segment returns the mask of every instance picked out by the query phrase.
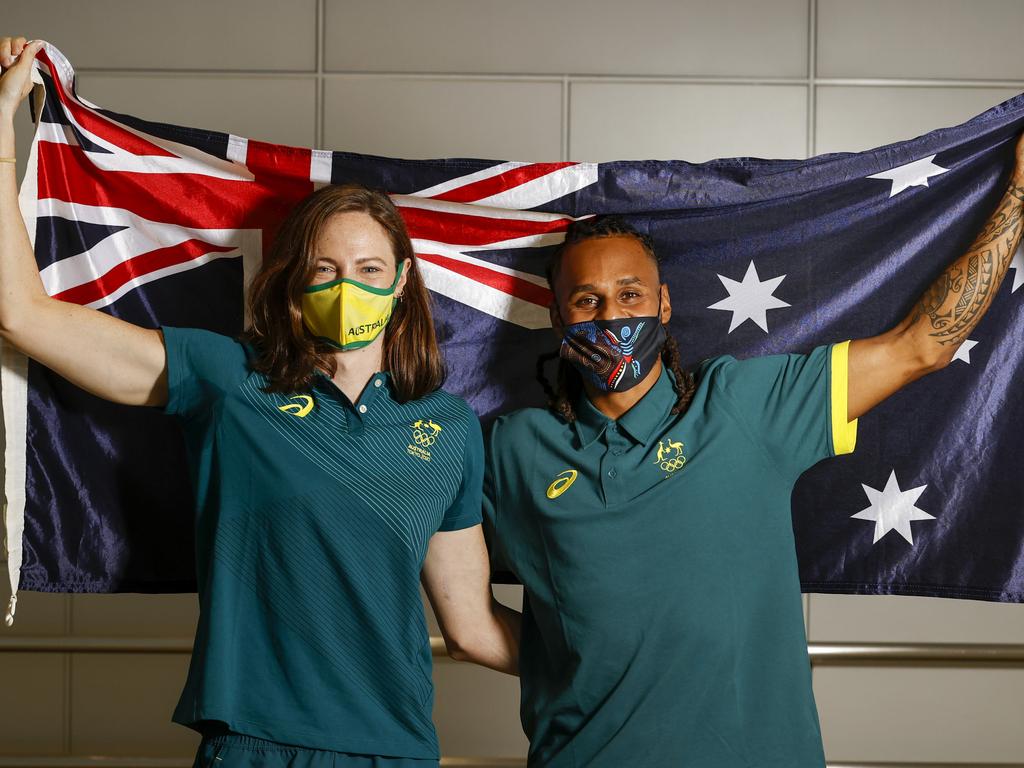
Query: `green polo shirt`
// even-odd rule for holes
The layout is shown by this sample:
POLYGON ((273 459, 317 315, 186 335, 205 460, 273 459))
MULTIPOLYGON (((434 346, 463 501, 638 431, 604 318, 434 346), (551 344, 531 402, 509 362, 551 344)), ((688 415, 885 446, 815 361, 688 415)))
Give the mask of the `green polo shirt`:
POLYGON ((441 390, 405 404, 394 400, 388 373, 377 373, 354 404, 322 373, 308 393, 266 394, 267 378, 249 369, 247 348, 232 339, 204 330, 163 327, 170 396, 165 411, 181 419, 196 502, 196 553, 200 616, 186 685, 173 716, 176 722, 199 728, 204 720, 224 721, 233 731, 274 741, 348 753, 409 758, 435 766, 440 753, 432 720, 432 660, 418 578, 433 533, 479 524, 483 452, 479 421, 465 402, 441 390))
POLYGON ((819 460, 854 450, 857 421, 847 423, 847 342, 819 346, 807 354, 783 354, 740 360, 728 355, 703 360, 695 372, 699 386, 683 415, 671 414, 676 397, 667 368, 644 397, 617 421, 607 419, 582 395, 573 424, 543 409, 526 409, 498 419, 488 439, 484 516, 496 566, 509 568, 524 585, 524 612, 520 663, 523 726, 530 739, 530 765, 572 768, 683 768, 800 768, 825 765, 811 682, 790 508, 791 489, 800 474, 819 460))

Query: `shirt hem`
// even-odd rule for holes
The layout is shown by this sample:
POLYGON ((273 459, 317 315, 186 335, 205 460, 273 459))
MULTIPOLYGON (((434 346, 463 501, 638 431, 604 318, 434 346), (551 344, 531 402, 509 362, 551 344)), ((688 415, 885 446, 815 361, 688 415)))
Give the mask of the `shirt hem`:
POLYGON ((242 734, 296 746, 301 748, 323 750, 381 757, 432 760, 440 760, 440 748, 428 749, 381 749, 380 744, 372 741, 349 740, 339 741, 324 737, 321 733, 308 730, 293 724, 277 721, 273 727, 257 720, 251 720, 210 712, 204 712, 188 718, 175 713, 172 717, 172 721, 198 732, 203 732, 197 724, 201 721, 219 721, 225 723, 230 729, 242 734))

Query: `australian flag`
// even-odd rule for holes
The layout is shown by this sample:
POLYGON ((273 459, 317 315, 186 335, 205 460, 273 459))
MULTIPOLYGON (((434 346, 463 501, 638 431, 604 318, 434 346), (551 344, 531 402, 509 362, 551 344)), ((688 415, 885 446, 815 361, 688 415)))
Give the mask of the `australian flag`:
MULTIPOLYGON (((683 161, 530 163, 472 159, 408 160, 273 145, 228 134, 147 121, 100 108, 77 94, 72 66, 49 44, 35 62, 32 108, 37 128, 20 200, 47 293, 144 326, 194 326, 234 336, 244 328, 246 288, 283 217, 296 202, 322 184, 357 182, 388 192, 402 212, 434 300, 435 320, 449 370, 447 389, 467 399, 485 422, 499 412, 544 402, 535 374, 537 355, 557 348, 548 319, 544 265, 574 219, 616 213, 655 240, 673 303, 672 327, 686 368, 719 353, 743 357, 810 350, 821 343, 875 335, 894 326, 942 271, 969 246, 1005 190, 1016 136, 1024 126, 1024 94, 959 125, 865 152, 827 154, 804 160, 729 158, 696 164, 683 161)), ((860 419, 855 453, 818 463, 800 478, 791 500, 804 591, 925 595, 1024 602, 1024 393, 1024 255, 1019 250, 989 310, 949 366, 907 386, 860 419)), ((2 382, 8 562, 13 588, 49 591, 189 591, 194 589, 192 500, 179 426, 153 409, 116 406, 86 394, 8 345, 3 352, 2 382)))

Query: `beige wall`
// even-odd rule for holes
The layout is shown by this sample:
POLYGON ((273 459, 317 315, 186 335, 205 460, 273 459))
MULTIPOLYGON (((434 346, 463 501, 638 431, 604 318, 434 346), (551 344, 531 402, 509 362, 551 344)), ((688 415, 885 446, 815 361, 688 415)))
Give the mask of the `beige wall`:
MULTIPOLYGON (((698 161, 720 156, 806 157, 816 153, 867 148, 959 122, 1024 89, 1024 3, 1019 0, 635 0, 631 2, 414 0, 244 0, 153 2, 6 0, 0 13, 0 32, 46 38, 62 49, 80 71, 80 93, 99 105, 149 118, 226 131, 276 142, 408 157, 459 155, 523 160, 669 158, 698 161)), ((829 761, 1024 762, 1024 669, 815 668, 815 686, 829 761)), ((187 664, 187 654, 6 652, 0 653, 0 766, 15 764, 15 756, 121 755, 187 759, 197 740, 168 720, 187 664)), ((930 599, 809 595, 805 599, 810 641, 1024 643, 1024 606, 930 599)), ((195 596, 73 596, 24 593, 15 627, 0 638, 178 638, 185 643, 195 627, 195 596)), ((436 667, 438 726, 446 755, 524 756, 515 680, 442 660, 436 667)), ((29 135, 23 118, 18 148, 24 157, 29 135)), ((515 604, 516 591, 508 587, 502 595, 515 604)))

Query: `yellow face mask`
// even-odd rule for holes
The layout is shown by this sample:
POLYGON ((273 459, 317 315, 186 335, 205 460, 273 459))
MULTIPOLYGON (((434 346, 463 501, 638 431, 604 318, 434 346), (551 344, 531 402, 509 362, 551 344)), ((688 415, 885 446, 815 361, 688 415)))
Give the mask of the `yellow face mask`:
POLYGON ((354 350, 370 344, 385 328, 391 317, 396 300, 394 294, 404 266, 403 261, 399 266, 394 282, 389 288, 378 288, 345 278, 306 288, 302 300, 302 312, 304 323, 311 333, 318 338, 341 350, 354 350))

